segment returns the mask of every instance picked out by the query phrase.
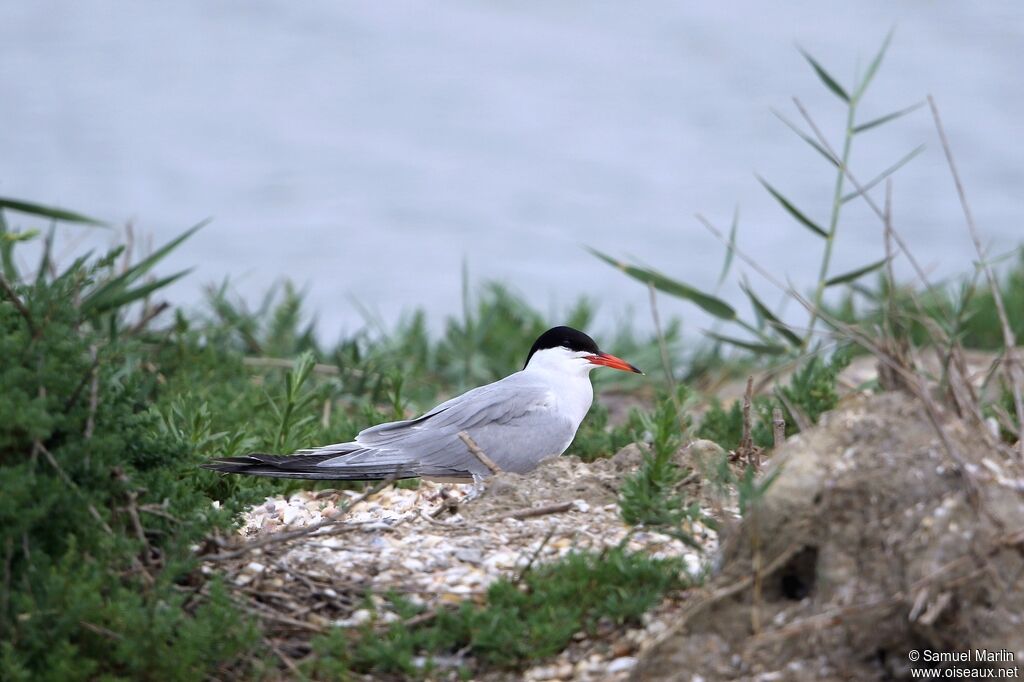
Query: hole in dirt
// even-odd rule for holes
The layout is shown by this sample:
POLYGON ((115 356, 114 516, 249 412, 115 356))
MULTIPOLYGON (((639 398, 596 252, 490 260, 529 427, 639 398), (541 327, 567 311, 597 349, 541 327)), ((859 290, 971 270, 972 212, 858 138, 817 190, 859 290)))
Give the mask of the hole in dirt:
POLYGON ((791 559, 779 572, 779 587, 782 597, 789 600, 798 601, 810 595, 815 586, 818 548, 813 546, 804 548, 791 559))

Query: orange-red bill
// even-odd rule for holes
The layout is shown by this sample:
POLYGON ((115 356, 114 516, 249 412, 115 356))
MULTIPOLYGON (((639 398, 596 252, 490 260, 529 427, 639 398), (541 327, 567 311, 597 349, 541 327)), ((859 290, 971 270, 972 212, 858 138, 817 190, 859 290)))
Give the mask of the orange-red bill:
POLYGON ((605 353, 599 353, 599 354, 587 356, 587 359, 593 364, 604 366, 623 371, 643 374, 642 371, 629 363, 613 355, 605 353))

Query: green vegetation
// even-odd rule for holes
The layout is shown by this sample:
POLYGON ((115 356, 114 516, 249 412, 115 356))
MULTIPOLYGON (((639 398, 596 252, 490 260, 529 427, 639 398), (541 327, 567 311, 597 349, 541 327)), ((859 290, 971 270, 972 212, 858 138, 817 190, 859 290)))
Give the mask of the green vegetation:
MULTIPOLYGON (((484 607, 466 602, 454 611, 440 610, 428 624, 418 627, 398 623, 378 632, 371 624, 353 638, 352 634, 340 629, 314 643, 319 655, 311 666, 314 675, 332 680, 350 671, 422 675, 434 668, 430 656, 471 656, 482 665, 493 667, 517 667, 532 660, 544 658, 562 650, 577 632, 594 632, 603 621, 615 625, 639 622, 640 616, 657 603, 666 590, 681 587, 679 563, 627 554, 619 549, 602 554, 574 553, 555 563, 531 567, 519 581, 501 580, 490 586, 484 607)), ((407 606, 405 614, 408 620, 420 614, 407 606)))
MULTIPOLYGON (((4 679, 196 679, 223 673, 251 677, 267 666, 257 624, 238 610, 228 589, 199 573, 195 550, 213 533, 230 531, 233 514, 269 494, 286 493, 304 483, 215 475, 196 466, 209 457, 254 451, 287 452, 315 443, 346 440, 366 425, 420 411, 473 382, 490 381, 521 367, 521 352, 547 324, 506 287, 488 284, 462 319, 449 321, 442 339, 430 339, 422 312, 405 319, 394 332, 364 331, 327 349, 319 345, 296 290, 287 284, 269 294, 255 311, 232 297, 226 284, 209 291, 209 312, 192 314, 155 300, 161 288, 185 273, 159 278, 150 274, 164 256, 199 228, 194 228, 134 264, 121 246, 101 256, 84 256, 61 269, 45 240, 39 265, 29 274, 15 267, 15 247, 42 234, 36 229, 14 231, 5 220, 85 222, 84 215, 9 201, 0 219, 0 261, 4 266, 0 304, 0 418, 0 561, 3 583, 0 617, 0 676, 4 679)), ((572 621, 585 628, 593 617, 627 618, 646 593, 672 581, 670 572, 658 580, 639 580, 643 559, 613 555, 568 560, 561 589, 591 563, 612 577, 622 570, 639 592, 618 607, 613 593, 574 612, 558 611, 559 626, 541 619, 529 624, 535 642, 572 621)), ((573 448, 586 458, 606 456, 636 436, 636 422, 609 429, 607 411, 598 406, 573 448)), ((642 343, 626 332, 609 345, 631 357, 658 355, 653 339, 642 343)), ((583 301, 568 312, 571 322, 587 327, 593 310, 583 301)), ((493 591, 502 608, 516 608, 507 586, 493 591)), ((483 652, 489 649, 486 637, 474 640, 483 652)))
POLYGON ((609 423, 609 410, 597 401, 590 412, 578 431, 567 452, 589 462, 602 457, 606 457, 617 452, 623 447, 642 438, 645 431, 641 422, 642 413, 638 411, 632 412, 629 419, 625 424, 614 426, 609 423))
MULTIPOLYGON (((517 369, 522 359, 489 354, 502 335, 480 337, 484 351, 458 344, 466 327, 484 328, 481 319, 508 319, 514 347, 526 347, 543 324, 542 317, 500 285, 486 287, 469 318, 451 322, 441 340, 430 339, 422 313, 406 318, 394 333, 363 332, 324 350, 306 319, 298 292, 285 284, 252 312, 223 285, 209 291, 209 312, 191 315, 153 300, 167 279, 148 274, 189 232, 134 265, 120 247, 102 256, 81 258, 60 270, 45 247, 37 270, 27 277, 14 267, 13 249, 26 235, 4 226, 4 298, 0 305, 0 350, 3 354, 0 453, 3 470, 0 510, 5 589, 0 614, 4 643, 0 664, 5 679, 82 679, 103 675, 111 679, 191 679, 225 668, 251 675, 270 665, 260 647, 258 625, 239 612, 228 590, 198 573, 195 551, 211 533, 229 531, 234 513, 268 495, 302 487, 301 482, 218 476, 196 466, 208 457, 252 451, 287 452, 312 443, 345 440, 368 424, 414 412, 458 390, 468 375, 481 382, 517 369)), ((527 658, 557 651, 571 635, 604 617, 616 622, 634 618, 678 578, 665 564, 616 552, 601 556, 581 555, 531 571, 520 584, 501 583, 492 590, 487 605, 445 614, 426 630, 392 631, 375 655, 368 641, 333 662, 358 669, 381 669, 390 655, 405 670, 415 654, 468 646, 485 665, 521 665, 527 658), (587 571, 600 583, 588 592, 596 601, 540 610, 528 620, 492 616, 569 593, 587 571), (506 623, 489 635, 485 622, 506 623), (526 642, 517 650, 502 638, 526 642)), ((682 388, 674 401, 664 394, 650 412, 635 409, 622 424, 610 425, 608 411, 598 403, 569 450, 588 460, 613 454, 626 443, 649 439, 653 453, 622 491, 623 516, 629 523, 668 527, 685 539, 685 520, 696 518, 696 509, 677 488, 683 474, 670 459, 683 440, 674 404, 693 399, 682 388)), ((616 353, 656 363, 658 343, 625 333, 611 344, 616 353)), ((583 303, 574 307, 575 323, 585 327, 593 313, 583 303)), ((335 634, 324 651, 335 652, 348 635, 335 634)), ((680 331, 672 324, 666 340, 672 348, 680 331)))
MULTIPOLYGON (((187 274, 154 275, 164 257, 200 225, 138 260, 122 248, 57 264, 51 250, 53 229, 98 229, 98 221, 70 211, 0 198, 0 678, 7 680, 179 680, 274 677, 280 664, 263 643, 259 624, 244 613, 227 583, 201 573, 197 557, 216 534, 231 532, 234 514, 270 494, 281 494, 309 484, 214 474, 196 466, 207 458, 255 451, 286 453, 310 444, 344 441, 369 424, 416 413, 447 397, 521 368, 522 352, 551 322, 500 283, 464 291, 462 312, 433 337, 421 310, 389 327, 368 317, 366 328, 329 346, 318 338, 297 290, 286 282, 251 309, 226 282, 209 290, 205 311, 184 311, 157 300, 164 286, 187 274), (14 254, 27 241, 41 247, 37 267, 24 272, 14 254)), ((946 359, 937 378, 942 388, 951 387, 955 353, 962 346, 1006 352, 1006 337, 992 290, 978 273, 965 281, 907 286, 895 283, 884 259, 842 275, 830 272, 831 256, 844 205, 885 180, 918 152, 913 151, 863 185, 854 186, 845 165, 855 138, 912 110, 859 122, 855 113, 884 56, 888 39, 855 87, 845 87, 808 55, 813 72, 848 109, 842 151, 836 154, 806 128, 784 121, 828 162, 835 179, 827 224, 814 222, 772 183, 761 182, 808 239, 824 239, 816 287, 806 295, 783 288, 808 311, 802 335, 762 302, 763 294, 741 279, 753 316, 747 320, 717 296, 654 271, 597 254, 641 282, 693 304, 737 329, 742 338, 717 333, 686 357, 679 351, 680 325, 671 321, 660 340, 624 331, 602 345, 652 372, 644 379, 609 373, 594 376, 599 388, 629 391, 655 385, 651 406, 616 421, 598 401, 568 451, 588 461, 612 455, 625 444, 641 441, 651 445, 642 465, 619 490, 621 515, 628 524, 650 526, 687 540, 687 523, 704 519, 682 482, 696 474, 680 468, 673 456, 692 434, 736 450, 744 431, 741 402, 724 405, 715 399, 699 421, 687 409, 703 397, 674 383, 681 378, 696 386, 719 375, 743 376, 752 368, 794 372, 752 403, 753 444, 772 447, 772 409, 782 410, 788 435, 813 422, 838 402, 836 378, 854 352, 872 352, 902 371, 906 348, 930 344, 946 359), (843 339, 844 348, 827 353, 814 328, 843 339), (665 357, 671 378, 652 371, 665 357), (877 286, 865 284, 871 272, 880 273, 877 286)), ((681 586, 680 565, 618 551, 573 555, 492 585, 485 602, 424 615, 404 607, 405 620, 395 624, 372 623, 358 631, 336 629, 314 641, 315 656, 299 663, 310 676, 333 679, 353 671, 421 676, 444 657, 469 658, 478 669, 520 667, 560 651, 575 633, 635 621, 666 592, 681 586)), ((974 411, 997 420, 1006 443, 1017 440, 1019 405, 1010 383, 994 370, 990 378, 998 398, 974 411)), ((998 286, 1012 332, 1024 336, 1024 257, 1008 263, 998 286)), ((772 479, 759 479, 751 466, 737 476, 723 456, 720 479, 735 489, 743 513, 753 509, 772 479)), ((557 321, 591 329, 594 306, 582 299, 557 321)), ((734 220, 721 277, 727 277, 741 252, 734 220)), ((780 285, 754 261, 741 258, 755 272, 780 285)))
MULTIPOLYGON (((939 325, 945 334, 967 348, 989 350, 1003 349, 1004 340, 993 294, 980 280, 979 270, 969 279, 941 282, 923 292, 911 286, 890 286, 887 278, 882 276, 874 289, 862 288, 849 292, 836 305, 826 307, 830 316, 842 322, 881 326, 886 323, 889 310, 903 311, 900 334, 909 342, 919 346, 933 342, 933 325, 939 325)), ((1011 330, 1018 339, 1024 337, 1024 252, 1019 248, 992 260, 1009 265, 1000 285, 1000 289, 1011 330)))
MULTIPOLYGON (((795 371, 787 384, 776 386, 772 395, 756 395, 752 401, 751 435, 755 445, 767 449, 773 445, 772 420, 773 409, 781 409, 786 425, 786 436, 799 432, 799 424, 816 424, 821 414, 835 408, 839 398, 836 383, 837 376, 850 363, 850 354, 846 349, 836 352, 827 360, 817 355, 811 356, 795 371)), ((697 437, 713 441, 731 450, 738 446, 742 437, 743 424, 742 405, 740 401, 734 401, 727 410, 719 400, 713 397, 710 407, 704 416, 696 433, 697 437)))
POLYGON ((0 305, 0 468, 0 564, 3 568, 0 617, 0 678, 7 680, 193 680, 236 658, 259 640, 256 626, 240 616, 216 581, 192 590, 196 565, 192 548, 214 529, 231 527, 231 513, 215 509, 201 488, 181 481, 193 479, 198 458, 188 443, 160 427, 160 413, 148 408, 159 389, 145 326, 129 323, 124 312, 171 278, 144 283, 141 276, 158 260, 162 250, 133 266, 118 268, 119 249, 96 259, 80 258, 62 271, 52 267, 48 250, 35 278, 22 278, 15 266, 11 248, 26 234, 10 232, 0 221, 4 295, 0 305))
MULTIPOLYGON (((681 431, 676 409, 676 404, 669 395, 658 400, 653 414, 641 414, 640 420, 652 437, 651 449, 645 455, 641 468, 624 482, 620 491, 619 503, 623 520, 630 525, 660 526, 670 534, 686 541, 692 542, 684 530, 679 527, 687 520, 697 520, 700 509, 694 504, 689 504, 677 488, 687 473, 674 461, 674 456, 682 445, 684 435, 681 431)), ((680 403, 685 402, 686 388, 679 388, 676 398, 680 403)))

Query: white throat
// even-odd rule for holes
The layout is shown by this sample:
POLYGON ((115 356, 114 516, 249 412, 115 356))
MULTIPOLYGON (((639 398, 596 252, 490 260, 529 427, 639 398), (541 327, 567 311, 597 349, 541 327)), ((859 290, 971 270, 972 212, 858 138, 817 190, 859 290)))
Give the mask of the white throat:
POLYGON ((553 396, 558 404, 560 412, 571 419, 575 430, 589 411, 593 400, 593 388, 589 378, 589 372, 597 366, 585 358, 589 353, 574 351, 559 347, 540 350, 534 353, 523 372, 544 381, 550 388, 553 396))

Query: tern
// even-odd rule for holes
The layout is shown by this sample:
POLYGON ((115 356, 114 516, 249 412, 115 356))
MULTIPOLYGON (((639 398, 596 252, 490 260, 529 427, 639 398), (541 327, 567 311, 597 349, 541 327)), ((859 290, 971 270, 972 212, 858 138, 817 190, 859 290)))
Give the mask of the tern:
POLYGON ((433 479, 480 480, 494 473, 493 467, 507 472, 528 473, 543 460, 566 451, 593 402, 593 389, 588 373, 599 366, 643 374, 639 369, 619 358, 601 351, 593 339, 581 331, 561 325, 544 332, 531 347, 523 369, 493 383, 476 388, 443 403, 417 418, 380 424, 361 431, 353 441, 302 450, 290 456, 255 454, 214 459, 201 466, 215 471, 281 478, 323 480, 375 480, 423 477, 433 479), (474 454, 471 443, 485 455, 474 454))

